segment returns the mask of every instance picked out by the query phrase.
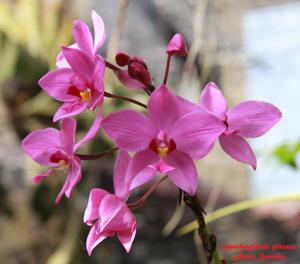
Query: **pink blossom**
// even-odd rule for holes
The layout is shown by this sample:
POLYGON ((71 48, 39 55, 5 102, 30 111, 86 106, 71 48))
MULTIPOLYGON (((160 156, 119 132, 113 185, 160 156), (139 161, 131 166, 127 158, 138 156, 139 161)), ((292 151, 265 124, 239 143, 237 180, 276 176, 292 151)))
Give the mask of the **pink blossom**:
POLYGON ((257 101, 246 101, 239 104, 228 110, 227 102, 222 93, 214 83, 210 82, 203 91, 200 98, 200 106, 210 113, 216 116, 226 125, 226 129, 222 135, 219 138, 220 143, 223 150, 234 159, 250 165, 256 170, 256 158, 250 146, 244 138, 255 138, 261 136, 271 129, 282 117, 280 110, 273 105, 265 102, 257 101))
POLYGON ((187 47, 184 38, 180 33, 176 33, 172 38, 169 43, 166 50, 167 54, 171 55, 180 56, 186 56, 188 53, 187 47))
POLYGON ((78 148, 93 138, 99 129, 102 118, 99 112, 92 126, 84 138, 75 144, 76 119, 70 118, 66 118, 61 121, 61 131, 53 128, 48 128, 34 131, 27 135, 22 142, 21 146, 24 152, 25 152, 36 162, 41 165, 49 168, 46 172, 34 177, 33 182, 38 183, 45 178, 51 175, 56 171, 62 171, 66 173, 66 180, 60 192, 57 197, 55 202, 58 204, 64 194, 69 199, 74 188, 81 178, 81 170, 80 159, 75 154, 78 148))
MULTIPOLYGON (((94 30, 94 40, 93 40, 91 32, 87 24, 80 20, 74 21, 73 30, 73 35, 76 42, 68 47, 78 49, 82 51, 93 60, 93 59, 97 54, 99 50, 102 46, 106 39, 106 34, 104 24, 102 18, 94 11, 92 11, 92 18, 94 30)), ((64 53, 60 52, 57 57, 56 62, 57 68, 69 68, 70 66, 68 60, 66 60, 64 53)))
POLYGON ((115 195, 111 194, 104 190, 99 188, 95 188, 90 191, 88 203, 84 216, 84 221, 87 225, 92 226, 88 235, 86 243, 86 248, 90 256, 94 248, 106 238, 116 234, 123 245, 128 254, 130 250, 136 233, 136 221, 135 217, 126 205, 126 201, 129 194, 127 188, 125 176, 130 160, 128 153, 121 151, 117 158, 114 170, 114 183, 115 195))
MULTIPOLYGON (((120 148, 126 151, 131 151, 136 152, 131 162, 127 173, 133 178, 130 184, 130 190, 148 181, 154 176, 156 172, 167 173, 171 181, 178 187, 192 195, 194 194, 197 188, 197 173, 193 159, 200 159, 209 152, 218 136, 225 130, 225 125, 214 116, 203 111, 196 111, 182 115, 185 111, 180 107, 180 100, 162 84, 151 96, 148 103, 148 109, 149 117, 133 110, 122 110, 111 114, 103 120, 102 125, 107 134, 114 139, 120 148)), ((188 105, 183 103, 185 107, 188 105)))
POLYGON ((80 50, 69 48, 62 48, 62 52, 72 68, 61 68, 49 72, 39 80, 39 84, 46 93, 57 100, 63 102, 63 104, 54 115, 54 122, 62 118, 70 117, 78 114, 82 112, 87 108, 93 110, 103 102, 104 91, 103 82, 105 67, 105 62, 100 56, 96 56, 94 60, 93 60, 85 53, 80 50))

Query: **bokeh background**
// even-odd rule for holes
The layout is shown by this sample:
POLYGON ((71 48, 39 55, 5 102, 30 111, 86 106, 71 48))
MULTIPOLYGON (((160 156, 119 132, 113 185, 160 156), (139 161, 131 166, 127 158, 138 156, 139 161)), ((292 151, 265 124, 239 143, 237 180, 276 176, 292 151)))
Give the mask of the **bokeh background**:
MULTIPOLYGON (((181 237, 176 230, 195 219, 188 208, 178 207, 178 191, 166 181, 136 213, 138 224, 138 233, 131 252, 128 256, 115 238, 110 238, 97 247, 92 256, 88 257, 84 246, 88 228, 81 222, 91 186, 102 187, 112 191, 112 176, 113 156, 84 164, 84 176, 70 200, 64 199, 59 206, 54 206, 54 200, 64 180, 64 175, 55 175, 39 185, 32 184, 32 177, 43 170, 22 153, 19 146, 22 139, 32 130, 52 126, 51 118, 59 104, 41 91, 37 84, 38 79, 50 69, 55 68, 55 59, 60 47, 72 43, 72 21, 79 18, 91 25, 91 10, 96 10, 105 22, 108 38, 100 54, 113 63, 116 50, 143 57, 150 69, 156 84, 162 82, 166 57, 165 48, 172 35, 178 31, 185 36, 190 52, 187 58, 177 58, 172 61, 169 85, 175 92, 197 103, 201 91, 208 81, 215 81, 225 94, 231 106, 243 100, 263 100, 273 103, 282 110, 283 118, 277 126, 264 136, 251 142, 258 159, 257 172, 233 160, 221 151, 218 142, 210 155, 197 163, 199 170, 199 196, 208 213, 223 207, 246 200, 254 200, 251 210, 242 210, 244 206, 235 206, 237 213, 215 218, 208 226, 217 235, 219 251, 230 261, 233 252, 223 251, 224 244, 295 244, 300 247, 300 204, 299 200, 300 186, 300 27, 300 0, 187 0, 183 1, 165 0, 85 0, 81 1, 45 0, 0 0, 0 221, 0 263, 47 263, 51 264, 78 263, 159 263, 163 264, 180 263, 205 263, 200 243, 192 231, 181 237), (285 202, 274 202, 263 205, 265 197, 274 197, 285 202)), ((142 93, 135 93, 122 87, 107 69, 105 83, 106 89, 118 94, 130 95, 142 101, 147 100, 142 93)), ((81 153, 95 153, 112 147, 113 143, 106 138, 98 136, 93 143, 81 149, 81 153)), ((93 113, 85 113, 79 116, 79 136, 84 134, 93 120, 93 113)), ((300 249, 281 253, 287 254, 286 264, 300 264, 300 249)), ((106 112, 133 106, 108 99, 105 108, 106 112)), ((136 198, 143 194, 148 185, 135 193, 136 198)), ((282 263, 276 259, 267 263, 282 263)))

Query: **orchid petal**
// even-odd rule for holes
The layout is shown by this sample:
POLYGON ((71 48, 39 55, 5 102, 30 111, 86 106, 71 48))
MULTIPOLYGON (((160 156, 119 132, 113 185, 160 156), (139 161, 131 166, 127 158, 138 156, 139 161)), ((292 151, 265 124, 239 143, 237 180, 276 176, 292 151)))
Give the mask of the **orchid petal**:
POLYGON ((38 83, 41 88, 50 96, 60 101, 70 101, 74 100, 74 96, 69 94, 68 95, 68 90, 72 85, 72 80, 74 76, 74 71, 71 69, 65 68, 61 68, 63 69, 57 69, 49 72, 40 79, 38 83))
POLYGON ((100 47, 101 48, 106 39, 106 35, 104 23, 101 17, 93 10, 92 12, 92 16, 94 31, 94 53, 95 55, 98 51, 100 47))
POLYGON ((261 136, 271 129, 282 117, 280 110, 273 105, 265 102, 255 101, 247 101, 237 105, 230 110, 227 115, 228 119, 228 131, 237 131, 238 135, 245 137, 253 138, 261 136))
POLYGON ((55 201, 56 204, 58 204, 65 193, 66 198, 70 198, 71 194, 72 194, 73 190, 81 178, 81 169, 80 160, 78 157, 74 157, 72 161, 68 170, 66 179, 64 184, 62 188, 55 201))
POLYGON ((168 165, 169 165, 175 168, 175 170, 172 170, 168 172, 169 179, 178 187, 192 196, 194 195, 197 189, 198 182, 197 171, 194 163, 190 156, 184 153, 177 150, 170 152, 165 158, 164 158, 168 165))
POLYGON ((44 166, 51 167, 58 165, 50 161, 50 156, 55 152, 61 148, 60 143, 60 133, 57 129, 51 128, 47 128, 45 129, 37 130, 32 132, 24 138, 22 142, 21 147, 25 153, 29 155, 33 160, 40 164, 44 166))
POLYGON ((172 128, 168 136, 175 141, 177 149, 190 155, 194 159, 199 159, 206 155, 207 155, 215 141, 224 131, 226 127, 218 118, 212 115, 205 112, 196 111, 185 115, 180 118, 175 124, 172 128))
POLYGON ((148 104, 149 118, 153 125, 154 124, 157 130, 163 131, 167 133, 180 116, 180 111, 178 101, 175 95, 170 91, 168 89, 165 85, 162 85, 154 91, 150 97, 148 104))
POLYGON ((118 232, 118 235, 117 233, 120 242, 122 243, 124 248, 125 248, 126 252, 129 253, 131 249, 133 241, 135 237, 136 233, 136 225, 134 224, 131 229, 130 229, 123 231, 118 232))
POLYGON ((84 144, 88 142, 95 137, 98 132, 99 131, 102 119, 102 113, 99 111, 97 114, 95 119, 91 127, 85 136, 78 142, 74 145, 73 151, 75 152, 84 144))
POLYGON ((34 183, 39 183, 45 178, 49 176, 53 173, 53 169, 50 169, 46 171, 47 172, 41 173, 41 174, 34 177, 33 180, 34 183))
POLYGON ((122 150, 131 151, 139 151, 143 150, 147 148, 150 142, 150 140, 154 138, 156 132, 149 120, 142 113, 132 110, 122 110, 109 114, 102 122, 102 126, 105 131, 110 137, 116 141, 118 145, 122 150))
POLYGON ((170 171, 175 169, 175 168, 166 163, 164 159, 160 159, 157 163, 153 165, 149 165, 149 168, 155 169, 155 171, 159 172, 164 174, 169 172, 170 171))
POLYGON ((56 122, 61 119, 74 116, 84 111, 87 107, 88 106, 84 103, 80 102, 71 102, 69 103, 65 103, 58 109, 53 118, 53 121, 56 122))
POLYGON ((136 222, 135 217, 128 208, 124 202, 114 195, 106 195, 103 199, 100 205, 99 210, 100 217, 99 232, 113 232, 124 231, 130 229, 136 222))
POLYGON ((93 43, 91 33, 89 28, 87 25, 87 24, 80 20, 75 20, 73 26, 73 35, 75 40, 78 45, 78 47, 88 55, 93 55, 93 43))
POLYGON ((180 113, 180 116, 182 116, 189 113, 196 111, 205 111, 198 105, 197 105, 181 96, 176 96, 178 101, 180 113))
POLYGON ((224 120, 227 109, 227 103, 225 98, 221 91, 216 85, 215 83, 211 82, 206 85, 206 86, 203 91, 200 98, 200 106, 201 106, 209 112, 213 114, 222 120, 224 120))
POLYGON ((93 249, 104 240, 107 236, 101 233, 98 233, 96 229, 95 224, 90 230, 89 234, 88 235, 86 243, 86 247, 88 252, 88 255, 91 256, 93 249))
MULTIPOLYGON (((63 68, 71 68, 71 67, 65 58, 62 52, 60 51, 56 58, 56 65, 58 69, 63 68)), ((74 44, 68 46, 68 48, 79 49, 78 45, 76 44, 78 43, 74 43, 74 44)))
POLYGON ((92 225, 93 221, 99 218, 99 208, 100 204, 105 196, 110 194, 108 192, 102 189, 98 188, 93 188, 90 192, 88 202, 84 215, 84 223, 86 223, 88 225, 92 225))
POLYGON ((93 90, 92 95, 91 101, 89 102, 88 107, 91 111, 93 111, 98 107, 96 106, 100 106, 103 103, 104 99, 104 92, 103 85, 102 88, 103 89, 100 93, 98 90, 93 90))
POLYGON ((72 118, 66 118, 61 121, 61 125, 60 140, 62 148, 71 156, 73 156, 73 146, 75 142, 76 122, 76 120, 72 118))
POLYGON ((148 149, 140 152, 137 152, 132 159, 131 163, 129 165, 126 175, 126 181, 128 182, 129 186, 129 190, 132 190, 137 187, 149 181, 156 173, 156 171, 155 164, 159 162, 159 156, 153 151, 148 149))
POLYGON ((62 51, 64 56, 74 71, 76 73, 88 82, 90 82, 92 78, 94 69, 94 67, 92 59, 86 54, 83 51, 75 49, 64 47, 63 46, 62 51))
POLYGON ((131 160, 131 158, 128 153, 124 151, 120 151, 116 159, 114 169, 113 184, 114 182, 114 189, 116 196, 123 200, 126 200, 128 196, 129 192, 127 183, 125 178, 128 167, 131 160))
POLYGON ((255 154, 253 152, 250 146, 247 142, 246 140, 239 136, 234 134, 230 134, 232 135, 221 135, 219 139, 222 149, 230 156, 234 159, 250 165, 255 171, 257 165, 256 160, 255 154))
POLYGON ((97 55, 94 59, 94 68, 93 72, 92 81, 95 85, 96 84, 100 83, 100 85, 95 86, 96 89, 100 92, 104 90, 103 85, 103 81, 105 70, 105 62, 103 58, 97 55), (101 86, 101 89, 97 89, 98 88, 100 88, 101 86))

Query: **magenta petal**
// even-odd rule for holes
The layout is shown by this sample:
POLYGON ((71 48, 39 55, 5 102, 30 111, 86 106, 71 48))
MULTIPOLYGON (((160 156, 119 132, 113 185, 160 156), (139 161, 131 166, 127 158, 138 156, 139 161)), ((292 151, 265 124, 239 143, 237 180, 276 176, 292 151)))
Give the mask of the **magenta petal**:
POLYGON ((136 225, 133 225, 132 228, 127 230, 118 232, 118 236, 119 240, 123 245, 127 253, 129 253, 131 249, 133 241, 135 237, 136 233, 136 225))
POLYGON ((107 236, 101 233, 98 233, 96 229, 96 228, 95 224, 90 230, 90 231, 87 238, 86 244, 87 252, 88 250, 88 255, 91 256, 93 249, 104 240, 107 236))
POLYGON ((198 105, 197 105, 181 96, 176 96, 178 101, 180 113, 180 116, 182 116, 182 115, 196 111, 205 111, 198 105))
POLYGON ((166 163, 165 160, 161 159, 157 163, 153 165, 149 165, 150 168, 155 169, 155 171, 162 173, 164 173, 164 174, 169 172, 170 171, 175 169, 175 168, 166 163))
POLYGON ((156 89, 152 94, 149 100, 148 105, 149 117, 150 121, 154 124, 157 129, 163 131, 167 133, 171 128, 180 116, 180 111, 178 101, 176 96, 170 91, 168 89, 165 85, 162 85, 156 89))
POLYGON ((79 141, 74 145, 73 151, 75 152, 84 144, 88 142, 94 138, 98 132, 99 131, 102 119, 102 114, 100 110, 97 114, 95 119, 91 127, 85 136, 79 141))
POLYGON ((129 165, 126 175, 126 182, 127 180, 129 186, 129 190, 132 190, 137 187, 147 182, 152 179, 152 178, 156 173, 156 171, 155 164, 159 162, 159 156, 153 151, 148 149, 140 152, 137 152, 132 159, 131 163, 129 165))
POLYGON ((171 55, 182 56, 186 56, 188 53, 187 47, 184 38, 181 34, 178 33, 173 36, 168 45, 166 50, 167 54, 171 55))
POLYGON ((212 146, 216 140, 224 131, 226 127, 218 118, 212 115, 205 112, 196 111, 185 115, 180 118, 171 129, 169 136, 171 138, 175 141, 177 149, 190 155, 194 159, 199 159, 206 155, 210 151, 212 146))
POLYGON ((117 196, 110 194, 106 196, 105 196, 100 204, 99 211, 100 218, 99 219, 99 232, 113 232, 124 229, 124 221, 122 221, 124 216, 129 210, 123 201, 120 200, 117 196))
POLYGON ((168 154, 165 158, 165 162, 166 160, 167 164, 175 168, 175 170, 172 170, 168 172, 169 179, 179 188, 193 196, 195 193, 197 189, 198 182, 197 171, 194 163, 190 156, 184 153, 177 150, 176 150, 168 154))
POLYGON ((109 114, 102 122, 102 126, 105 131, 110 137, 116 141, 118 145, 122 150, 131 151, 138 151, 143 150, 147 148, 150 142, 155 136, 156 132, 149 120, 142 113, 132 110, 122 110, 109 114))
POLYGON ((215 83, 211 82, 206 85, 206 86, 201 94, 200 101, 200 106, 201 106, 208 111, 218 117, 222 120, 225 120, 225 116, 227 109, 227 103, 221 91, 216 85, 215 83))
POLYGON ((253 167, 254 171, 256 168, 256 158, 250 146, 247 142, 246 140, 239 136, 234 134, 232 134, 228 136, 224 135, 221 135, 219 139, 220 143, 221 146, 224 151, 234 159, 242 162, 248 164, 253 167))
POLYGON ((114 169, 113 184, 114 182, 114 191, 117 197, 118 197, 123 200, 126 200, 128 196, 129 192, 128 187, 129 187, 127 183, 125 178, 128 167, 131 160, 131 158, 128 153, 124 151, 120 151, 116 159, 114 169))
POLYGON ((56 122, 61 119, 74 116, 84 111, 87 107, 88 106, 84 103, 80 102, 71 102, 69 103, 65 103, 58 109, 53 118, 53 121, 56 122))
POLYGON ((22 142, 21 147, 25 153, 29 155, 32 159, 43 166, 52 167, 57 165, 56 163, 50 162, 50 156, 55 152, 61 148, 60 143, 60 133, 57 129, 51 128, 47 128, 45 129, 37 130, 32 132, 24 138, 22 142))
POLYGON ((227 115, 229 125, 228 130, 232 131, 236 130, 239 135, 243 137, 247 137, 252 138, 258 137, 264 134, 269 130, 281 119, 282 115, 279 109, 273 105, 265 102, 255 101, 247 101, 237 105, 230 110, 227 115))
MULTIPOLYGON (((89 103, 88 108, 92 111, 93 111, 99 106, 103 103, 104 99, 104 89, 102 85, 102 90, 103 89, 100 93, 98 90, 94 90, 92 93, 92 97, 90 102, 89 103)), ((103 84, 99 83, 101 85, 103 84)))
POLYGON ((102 18, 93 10, 92 12, 92 16, 94 31, 94 53, 95 55, 98 51, 101 46, 102 48, 102 46, 106 39, 106 35, 105 28, 102 18))
MULTIPOLYGON (((56 65, 58 69, 63 68, 71 68, 71 67, 64 56, 62 52, 63 51, 60 51, 56 58, 56 65)), ((68 48, 79 49, 78 45, 76 44, 78 43, 74 43, 74 44, 68 46, 68 48)))
POLYGON ((64 56, 74 71, 76 73, 84 79, 89 82, 92 79, 93 73, 94 68, 92 59, 85 53, 83 51, 75 49, 63 47, 62 52, 64 56))
POLYGON ((128 88, 136 89, 140 89, 146 86, 142 83, 130 77, 127 70, 118 70, 120 71, 116 71, 115 73, 121 83, 128 88))
POLYGON ((89 224, 87 225, 92 225, 93 221, 99 218, 99 208, 100 204, 105 196, 108 195, 109 195, 109 193, 102 189, 98 188, 93 188, 90 192, 88 202, 84 215, 84 223, 89 224))
POLYGON ((73 156, 73 146, 75 142, 76 122, 76 120, 72 118, 66 118, 61 121, 61 125, 60 140, 62 148, 65 150, 68 155, 73 156))
POLYGON ((61 68, 63 69, 57 69, 49 72, 40 79, 38 83, 45 92, 50 96, 60 101, 70 101, 74 100, 74 96, 67 93, 70 86, 72 86, 72 80, 74 76, 74 71, 71 69, 65 68, 61 68))
POLYGON ((53 169, 50 169, 46 171, 47 172, 41 173, 41 174, 34 177, 33 180, 34 183, 39 183, 45 178, 49 176, 53 173, 53 169))
POLYGON ((70 198, 71 194, 72 194, 73 190, 81 178, 81 169, 80 160, 78 157, 74 157, 74 158, 69 166, 70 166, 68 170, 66 179, 64 184, 62 188, 55 201, 56 204, 58 204, 65 193, 66 198, 70 198))
POLYGON ((89 27, 83 22, 79 20, 75 20, 73 26, 73 35, 79 48, 87 54, 89 55, 93 55, 93 45, 91 33, 89 27))
POLYGON ((99 208, 100 219, 99 228, 99 232, 115 232, 124 231, 132 228, 132 226, 136 224, 136 220, 134 215, 132 213, 128 208, 124 202, 114 195, 108 195, 103 198, 99 208))
POLYGON ((103 58, 97 55, 94 59, 94 68, 93 72, 92 81, 95 86, 96 89, 100 92, 104 90, 103 85, 103 81, 105 70, 105 62, 103 58), (99 83, 101 85, 96 85, 99 83), (98 88, 102 87, 101 88, 101 89, 98 88))

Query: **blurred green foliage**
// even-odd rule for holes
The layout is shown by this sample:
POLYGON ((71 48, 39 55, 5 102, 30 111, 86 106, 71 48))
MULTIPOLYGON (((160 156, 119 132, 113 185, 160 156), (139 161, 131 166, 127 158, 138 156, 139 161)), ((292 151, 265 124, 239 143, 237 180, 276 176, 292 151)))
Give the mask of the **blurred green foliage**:
POLYGON ((273 150, 273 154, 278 158, 280 162, 293 168, 297 169, 297 164, 296 159, 297 155, 300 151, 300 140, 299 142, 293 143, 284 143, 280 145, 273 150))

